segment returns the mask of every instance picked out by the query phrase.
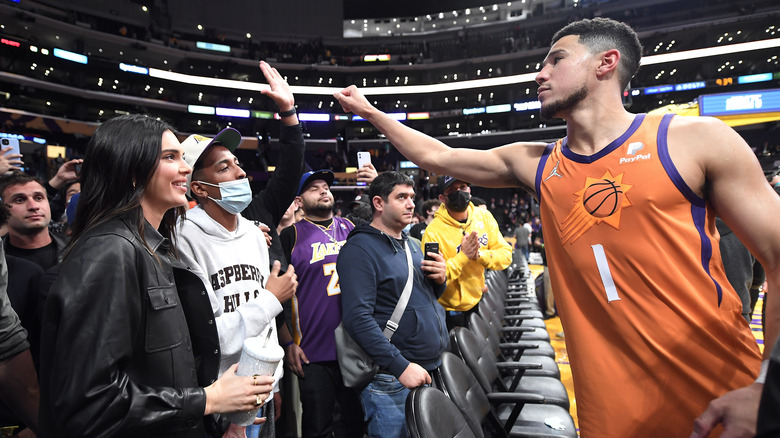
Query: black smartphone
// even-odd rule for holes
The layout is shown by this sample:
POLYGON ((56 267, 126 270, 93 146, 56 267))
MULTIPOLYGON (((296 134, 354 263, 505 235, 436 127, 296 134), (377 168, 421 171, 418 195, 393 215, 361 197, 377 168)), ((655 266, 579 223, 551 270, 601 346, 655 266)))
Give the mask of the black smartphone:
POLYGON ((81 170, 82 165, 81 164, 77 164, 73 167, 75 168, 75 172, 77 176, 80 176, 81 170))
POLYGON ((439 253, 439 243, 437 242, 427 242, 424 246, 425 257, 423 258, 426 260, 435 260, 430 256, 428 254, 429 252, 434 253, 439 253))

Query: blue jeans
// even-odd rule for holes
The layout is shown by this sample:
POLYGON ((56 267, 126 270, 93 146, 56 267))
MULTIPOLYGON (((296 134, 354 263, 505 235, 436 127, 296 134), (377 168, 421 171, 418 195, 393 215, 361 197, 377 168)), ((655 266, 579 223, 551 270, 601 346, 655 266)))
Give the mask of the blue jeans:
POLYGON ((266 417, 266 423, 258 425, 250 425, 246 427, 246 438, 270 438, 275 436, 274 418, 275 414, 274 403, 272 401, 268 403, 258 412, 257 417, 266 417))
POLYGON ((405 420, 405 402, 410 390, 403 386, 394 376, 387 374, 377 374, 360 395, 362 405, 368 425, 368 435, 372 438, 398 438, 409 437, 408 431, 405 420))

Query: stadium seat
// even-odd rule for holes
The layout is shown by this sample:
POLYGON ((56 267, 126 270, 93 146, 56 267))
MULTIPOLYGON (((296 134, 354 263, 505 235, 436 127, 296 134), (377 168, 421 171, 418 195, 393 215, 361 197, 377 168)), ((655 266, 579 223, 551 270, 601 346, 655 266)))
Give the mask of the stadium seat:
POLYGON ((442 390, 462 412, 475 435, 480 438, 485 436, 541 438, 554 437, 568 437, 575 438, 577 434, 573 420, 567 410, 559 406, 542 404, 544 397, 528 393, 485 392, 468 366, 459 358, 451 353, 446 352, 442 354, 441 376, 442 390), (483 426, 489 427, 486 434, 483 426))
POLYGON ((541 397, 539 403, 558 405, 568 411, 569 405, 569 399, 566 389, 559 379, 551 377, 525 375, 525 369, 541 369, 542 365, 538 363, 503 362, 497 363, 493 352, 485 342, 481 342, 470 330, 463 327, 457 327, 451 331, 451 347, 454 352, 459 355, 472 371, 483 390, 487 393, 492 393, 494 389, 500 392, 512 392, 529 393, 541 397), (504 378, 501 371, 513 371, 511 376, 504 378))
POLYGON ((444 393, 437 389, 429 387, 420 387, 412 390, 407 397, 405 409, 407 425, 411 438, 477 438, 459 408, 444 393))

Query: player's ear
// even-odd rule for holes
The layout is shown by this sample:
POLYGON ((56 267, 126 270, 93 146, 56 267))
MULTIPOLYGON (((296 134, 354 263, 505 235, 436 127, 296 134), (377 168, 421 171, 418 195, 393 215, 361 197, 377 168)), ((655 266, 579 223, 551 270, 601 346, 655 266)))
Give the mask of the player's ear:
POLYGON ((603 76, 607 74, 616 74, 618 68, 621 55, 617 49, 611 49, 604 52, 600 55, 600 63, 597 70, 597 74, 600 76, 603 76))

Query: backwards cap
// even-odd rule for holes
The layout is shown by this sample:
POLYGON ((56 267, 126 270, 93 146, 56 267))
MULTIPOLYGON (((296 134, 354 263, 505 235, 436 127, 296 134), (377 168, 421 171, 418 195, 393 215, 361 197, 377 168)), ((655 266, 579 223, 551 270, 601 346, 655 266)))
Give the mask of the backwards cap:
MULTIPOLYGON (((240 132, 233 128, 226 128, 218 133, 217 135, 211 138, 196 134, 191 135, 184 140, 181 144, 184 154, 184 159, 195 171, 195 166, 198 161, 213 144, 220 144, 226 148, 232 153, 237 149, 242 140, 240 132)), ((193 173, 187 174, 187 195, 191 195, 190 187, 193 173)))

